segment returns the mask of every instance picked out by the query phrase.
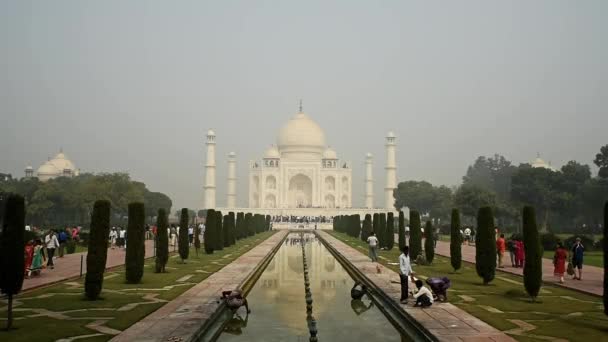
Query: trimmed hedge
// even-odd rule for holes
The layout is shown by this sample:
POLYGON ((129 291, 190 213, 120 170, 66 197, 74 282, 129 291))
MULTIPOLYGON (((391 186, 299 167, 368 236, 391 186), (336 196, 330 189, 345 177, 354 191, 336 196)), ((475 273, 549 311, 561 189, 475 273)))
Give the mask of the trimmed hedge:
POLYGON ((426 262, 431 265, 435 255, 434 250, 433 228, 431 221, 430 220, 426 222, 425 231, 425 237, 426 235, 424 248, 426 260, 426 262))
POLYGON ((127 246, 125 256, 125 269, 126 283, 135 284, 140 282, 143 275, 145 252, 145 231, 144 227, 145 223, 145 210, 143 202, 136 202, 128 204, 127 246))
POLYGON ((206 255, 207 254, 212 254, 215 249, 215 239, 216 215, 214 209, 208 209, 206 219, 205 226, 205 230, 203 236, 203 242, 206 255))
POLYGON ((412 260, 416 260, 422 251, 422 236, 421 227, 420 216, 419 212, 415 210, 410 210, 410 238, 409 242, 410 246, 410 256, 412 260))
POLYGON ((450 259, 452 267, 456 271, 460 269, 462 265, 462 236, 460 232, 460 215, 458 209, 452 209, 451 217, 450 236, 450 259))
POLYGON ((188 259, 189 253, 189 238, 188 234, 189 212, 187 208, 182 208, 180 217, 180 221, 178 243, 178 249, 180 257, 184 263, 188 259))
POLYGON ((370 214, 366 214, 363 222, 361 236, 361 240, 365 242, 367 242, 368 237, 371 235, 372 229, 371 215, 370 214))
POLYGON ((157 230, 155 246, 156 250, 155 269, 155 273, 162 273, 166 272, 165 267, 168 261, 169 256, 168 235, 167 228, 168 230, 168 221, 167 212, 162 208, 158 210, 157 219, 157 230))
POLYGON ((387 222, 385 234, 386 236, 386 246, 387 250, 391 250, 393 248, 394 244, 394 216, 393 212, 389 212, 387 215, 387 222))
POLYGON ((87 272, 85 278, 85 295, 88 300, 97 300, 102 290, 104 272, 106 267, 108 243, 108 239, 110 227, 110 215, 111 203, 107 200, 99 200, 94 203, 93 211, 91 215, 90 233, 90 237, 88 241, 88 247, 86 263, 87 272))
POLYGON ((24 249, 25 243, 24 239, 25 225, 25 201, 22 196, 11 194, 5 200, 3 218, 2 216, 3 232, 0 236, 0 291, 8 296, 7 321, 7 330, 11 330, 13 319, 12 311, 13 301, 13 296, 20 292, 23 284, 25 270, 24 249))
POLYGON ((399 237, 398 241, 399 245, 399 249, 400 251, 406 246, 405 225, 405 220, 403 211, 399 211, 399 237))
POLYGON ((223 216, 221 211, 216 211, 215 214, 215 230, 214 235, 215 239, 214 244, 214 250, 223 250, 224 245, 223 240, 223 232, 222 228, 223 222, 223 216))
POLYGON ((483 284, 486 285, 490 283, 495 277, 496 263, 496 256, 497 258, 496 248, 493 211, 492 211, 491 207, 484 207, 479 209, 477 217, 477 232, 475 236, 476 250, 476 269, 477 273, 483 280, 483 284))
POLYGON ((538 228, 536 222, 536 217, 534 208, 526 205, 523 209, 523 232, 525 256, 525 263, 523 272, 525 289, 534 301, 538 295, 542 284, 542 259, 543 251, 540 242, 538 228))

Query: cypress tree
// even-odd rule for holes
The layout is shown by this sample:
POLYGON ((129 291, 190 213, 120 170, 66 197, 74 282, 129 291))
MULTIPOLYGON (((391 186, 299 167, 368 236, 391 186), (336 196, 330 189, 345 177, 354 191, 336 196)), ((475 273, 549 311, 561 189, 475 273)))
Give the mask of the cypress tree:
POLYGON ((127 246, 125 256, 125 267, 126 283, 135 284, 140 282, 143 275, 145 252, 145 246, 144 242, 145 234, 144 228, 145 220, 145 213, 144 204, 140 202, 136 202, 128 204, 127 246))
POLYGON ((212 254, 215 249, 215 237, 216 217, 216 213, 214 209, 208 209, 206 219, 205 226, 205 230, 203 234, 203 242, 206 255, 207 254, 212 254))
POLYGON ((243 212, 239 212, 237 215, 236 220, 236 235, 237 239, 242 239, 245 237, 244 226, 244 214, 243 212))
POLYGON ((603 238, 603 250, 604 272, 604 291, 603 295, 604 309, 605 314, 608 315, 608 200, 604 207, 604 215, 603 238))
POLYGON ((363 223, 361 236, 361 240, 365 242, 366 242, 368 237, 371 235, 372 230, 371 215, 366 213, 363 223))
POLYGON ((270 231, 271 223, 271 217, 270 215, 266 215, 266 224, 265 229, 266 231, 270 231))
POLYGON ((354 215, 352 215, 351 224, 351 236, 355 238, 360 238, 361 232, 361 221, 359 213, 354 215))
POLYGON ((430 220, 426 222, 425 231, 425 237, 426 235, 424 248, 426 260, 428 264, 431 264, 434 258, 434 250, 433 231, 433 227, 431 222, 430 220))
POLYGON ((389 212, 387 215, 387 227, 386 234, 387 240, 386 247, 389 251, 393 248, 394 244, 394 216, 393 212, 389 212))
POLYGON ((379 216, 379 231, 381 236, 380 245, 381 248, 386 248, 387 246, 387 241, 388 239, 386 235, 386 225, 387 227, 386 213, 380 213, 379 216))
POLYGON ((253 215, 250 213, 246 213, 245 215, 244 226, 246 233, 246 235, 247 237, 252 236, 255 234, 253 224, 253 215))
POLYGON ((398 241, 399 245, 399 249, 400 251, 406 246, 405 227, 405 220, 403 211, 399 211, 399 237, 398 241))
POLYGON ((493 213, 491 207, 483 207, 479 209, 477 217, 477 231, 475 235, 476 251, 476 269, 477 273, 483 280, 483 284, 486 285, 494 279, 496 266, 496 248, 493 213))
POLYGON ((167 212, 162 208, 158 210, 157 221, 157 230, 156 241, 155 248, 156 246, 155 273, 165 273, 165 267, 168 261, 169 256, 168 235, 167 228, 168 230, 168 223, 167 212))
POLYGON ((230 230, 229 215, 227 214, 223 216, 223 247, 229 247, 230 245, 230 238, 229 233, 230 235, 230 230))
POLYGON ((379 239, 379 217, 378 213, 374 213, 373 215, 372 228, 373 231, 378 239, 379 239))
POLYGON ((179 236, 178 245, 178 249, 181 260, 183 264, 187 258, 188 260, 189 252, 189 241, 188 230, 189 216, 188 218, 189 213, 187 208, 182 208, 180 218, 179 236))
POLYGON ((5 199, 4 206, 3 228, 0 237, 0 290, 8 297, 7 320, 7 330, 12 329, 13 317, 13 296, 20 293, 23 283, 25 268, 24 252, 25 240, 25 202, 23 196, 12 194, 5 199))
POLYGON ((222 211, 216 211, 215 216, 216 214, 215 239, 215 250, 223 250, 224 245, 223 238, 224 238, 223 231, 222 226, 223 228, 223 216, 221 212, 222 211))
POLYGON ((458 209, 452 209, 451 217, 450 246, 450 254, 451 264, 455 272, 461 268, 462 260, 462 254, 461 250, 462 244, 462 236, 460 233, 460 217, 458 209))
POLYGON ((108 241, 110 226, 110 211, 111 205, 109 201, 105 200, 99 200, 94 203, 93 211, 91 217, 90 234, 88 244, 88 249, 86 262, 87 272, 85 278, 85 295, 88 300, 97 300, 102 289, 103 280, 103 276, 105 269, 107 257, 108 241))
POLYGON ((412 260, 416 260, 418 256, 422 251, 422 236, 421 227, 420 216, 419 212, 414 210, 410 210, 410 238, 409 242, 410 248, 410 256, 412 260))
POLYGON ((236 236, 235 213, 233 212, 229 212, 228 217, 229 215, 229 245, 231 246, 235 244, 236 240, 236 236))
POLYGON ((523 272, 525 289, 535 302, 542 284, 542 255, 543 253, 538 230, 534 208, 526 205, 523 210, 523 235, 525 255, 525 263, 523 272))

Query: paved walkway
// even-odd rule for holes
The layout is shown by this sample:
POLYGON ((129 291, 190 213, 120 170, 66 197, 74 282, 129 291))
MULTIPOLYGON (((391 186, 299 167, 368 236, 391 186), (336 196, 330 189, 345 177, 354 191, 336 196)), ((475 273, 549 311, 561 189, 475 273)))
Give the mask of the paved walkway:
MULTIPOLYGON (((409 305, 400 304, 403 309, 420 323, 441 341, 502 341, 516 341, 509 336, 457 307, 449 303, 437 303, 429 308, 415 308, 411 299, 409 305)), ((376 267, 378 264, 370 262, 368 257, 357 250, 349 246, 325 232, 318 231, 319 235, 333 246, 379 288, 397 302, 399 302, 400 296, 399 274, 381 265, 381 273, 377 273, 376 267)))
MULTIPOLYGON (((599 296, 603 296, 603 269, 598 267, 584 265, 583 270, 582 281, 573 280, 566 275, 564 284, 559 284, 559 279, 553 275, 554 267, 551 259, 543 258, 543 282, 549 283, 586 293, 599 296)), ((504 263, 505 267, 497 270, 518 275, 523 275, 523 269, 511 267, 509 253, 505 252, 504 263)), ((462 260, 468 262, 475 263, 475 247, 466 245, 462 245, 462 260)), ((435 252, 440 255, 450 257, 450 242, 438 241, 435 252)))
POLYGON ((118 335, 110 341, 115 342, 191 341, 200 328, 216 311, 220 306, 221 291, 232 290, 240 286, 250 275, 261 261, 284 237, 289 232, 284 230, 276 233, 252 249, 179 296, 118 335))
MULTIPOLYGON (((41 275, 24 280, 22 291, 30 290, 41 287, 50 285, 64 280, 74 278, 80 276, 81 258, 82 255, 83 276, 86 272, 86 252, 81 253, 67 254, 62 258, 55 258, 55 268, 51 270, 47 268, 42 271, 41 275)), ((110 268, 123 265, 125 260, 125 250, 117 248, 115 249, 108 249, 106 268, 110 268)), ((153 240, 146 240, 146 246, 145 257, 153 257, 153 252, 154 244, 153 240)))

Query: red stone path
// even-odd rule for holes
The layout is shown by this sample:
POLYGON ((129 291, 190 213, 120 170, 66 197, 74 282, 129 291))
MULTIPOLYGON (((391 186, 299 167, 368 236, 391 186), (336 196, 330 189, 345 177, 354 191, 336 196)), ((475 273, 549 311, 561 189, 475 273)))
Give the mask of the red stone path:
MULTIPOLYGON (((64 280, 78 277, 80 275, 81 255, 83 256, 83 276, 86 271, 86 252, 81 253, 67 254, 62 258, 55 258, 55 268, 52 270, 47 268, 43 270, 40 276, 33 277, 29 279, 25 279, 22 290, 24 291, 50 285, 64 280)), ((115 249, 108 249, 106 268, 110 268, 123 265, 125 260, 125 250, 117 248, 115 249)), ((146 244, 145 257, 152 257, 154 245, 153 240, 146 240, 146 244)))
MULTIPOLYGON (((553 275, 554 266, 551 259, 543 258, 543 282, 549 283, 586 293, 599 296, 603 296, 603 268, 585 265, 583 267, 582 281, 574 280, 570 277, 566 275, 564 284, 559 284, 559 279, 553 275)), ((497 270, 517 275, 523 275, 523 270, 520 268, 515 268, 511 267, 509 253, 505 252, 504 263, 505 267, 497 270)), ((462 260, 468 262, 475 263, 475 246, 462 245, 462 260)), ((449 242, 438 241, 435 252, 440 255, 450 257, 450 246, 449 242)))

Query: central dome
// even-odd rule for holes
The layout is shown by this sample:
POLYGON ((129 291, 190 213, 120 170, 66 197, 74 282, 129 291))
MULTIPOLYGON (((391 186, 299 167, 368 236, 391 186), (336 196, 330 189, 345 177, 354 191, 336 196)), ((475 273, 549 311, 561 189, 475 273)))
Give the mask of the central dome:
POLYGON ((300 112, 290 119, 285 126, 282 127, 279 133, 277 144, 281 153, 292 154, 290 153, 317 154, 319 159, 325 148, 325 135, 321 127, 314 121, 304 113, 300 112))

